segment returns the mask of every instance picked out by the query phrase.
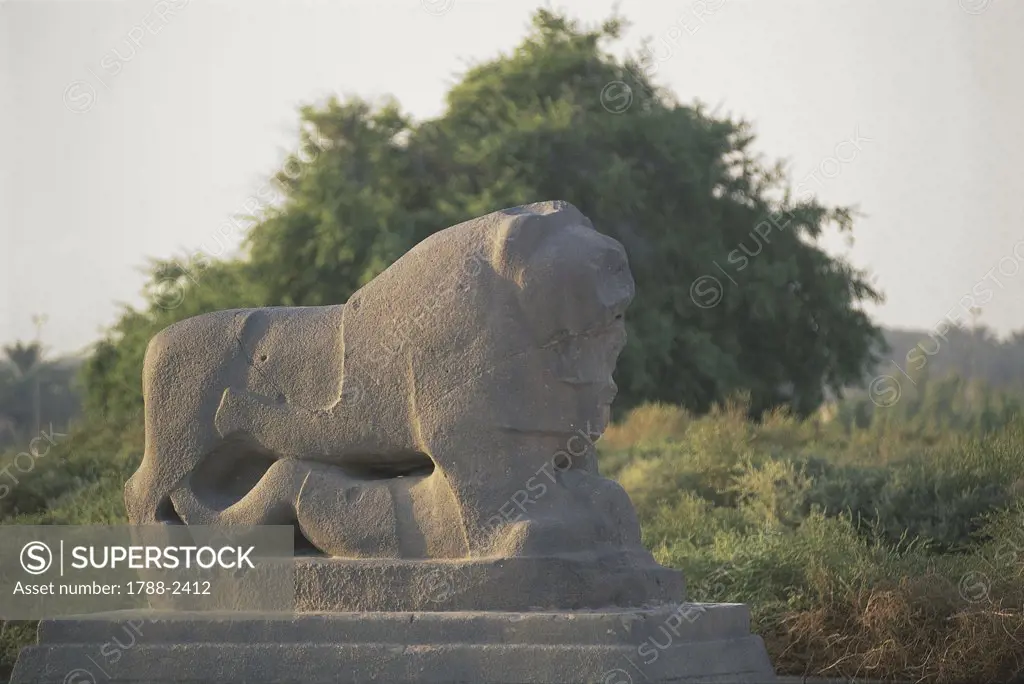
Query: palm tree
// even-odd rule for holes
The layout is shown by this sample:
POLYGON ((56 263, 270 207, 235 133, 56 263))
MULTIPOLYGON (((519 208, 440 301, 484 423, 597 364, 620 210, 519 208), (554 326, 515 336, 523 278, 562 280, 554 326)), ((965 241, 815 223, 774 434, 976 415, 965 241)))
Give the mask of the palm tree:
POLYGON ((0 383, 5 386, 0 389, 0 423, 7 423, 10 431, 22 440, 27 434, 36 434, 41 426, 40 384, 43 380, 47 364, 43 360, 43 349, 39 342, 24 343, 19 341, 3 347, 3 368, 0 374, 0 383))
POLYGON ((13 344, 5 345, 3 351, 7 362, 13 366, 18 377, 24 378, 29 376, 42 360, 43 349, 39 342, 24 343, 19 341, 13 344))
MULTIPOLYGON (((45 357, 45 349, 38 339, 32 342, 17 342, 0 347, 0 450, 13 444, 27 443, 45 427, 51 425, 57 430, 65 430, 80 410, 80 398, 75 384, 82 358, 66 357, 50 360, 45 357)), ((41 326, 42 317, 36 317, 37 326, 41 326)))

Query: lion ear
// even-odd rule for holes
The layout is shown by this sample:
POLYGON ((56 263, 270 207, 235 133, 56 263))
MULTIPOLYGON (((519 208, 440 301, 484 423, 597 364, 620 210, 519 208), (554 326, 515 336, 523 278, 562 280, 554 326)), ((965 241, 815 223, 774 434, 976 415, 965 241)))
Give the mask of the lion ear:
POLYGON ((524 281, 531 258, 540 248, 545 239, 554 231, 554 226, 549 222, 550 216, 532 213, 522 213, 511 217, 503 227, 496 245, 496 257, 495 266, 503 276, 513 282, 521 289, 524 285, 524 281))
POLYGON ((499 242, 499 263, 505 265, 512 266, 529 258, 537 249, 548 233, 551 227, 543 215, 532 213, 521 213, 511 216, 503 228, 499 242))
POLYGON ((560 229, 576 224, 582 224, 592 228, 590 221, 570 203, 562 201, 550 201, 531 204, 506 210, 503 212, 507 217, 501 232, 497 247, 497 261, 510 277, 518 281, 523 268, 528 260, 539 248, 545 239, 560 229))

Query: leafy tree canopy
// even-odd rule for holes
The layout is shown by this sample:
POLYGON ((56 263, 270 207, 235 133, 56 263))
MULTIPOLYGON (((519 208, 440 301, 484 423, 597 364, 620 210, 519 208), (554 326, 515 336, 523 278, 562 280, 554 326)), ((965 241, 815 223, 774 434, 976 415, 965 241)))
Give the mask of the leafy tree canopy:
POLYGON ((446 112, 437 119, 414 123, 394 101, 332 100, 302 109, 300 149, 273 178, 279 201, 264 203, 246 237, 247 254, 243 260, 215 261, 205 258, 155 264, 148 309, 127 310, 85 369, 91 408, 121 415, 138 407, 141 362, 148 337, 172 321, 213 309, 253 305, 316 305, 340 303, 416 243, 439 229, 504 207, 550 199, 569 200, 628 249, 638 296, 627 317, 629 342, 617 370, 621 408, 646 400, 672 402, 700 412, 737 390, 748 390, 753 413, 784 404, 805 415, 821 402, 824 391, 860 381, 880 336, 859 304, 881 298, 860 273, 816 246, 816 238, 829 226, 849 231, 853 216, 848 208, 824 206, 811 197, 793 198, 781 164, 768 165, 750 150, 754 135, 748 123, 709 114, 700 105, 684 106, 649 80, 640 59, 617 60, 605 49, 624 27, 618 17, 590 29, 548 10, 535 13, 531 34, 511 53, 471 68, 448 94, 446 112), (713 307, 706 300, 716 263, 740 263, 728 280, 720 274, 713 307))

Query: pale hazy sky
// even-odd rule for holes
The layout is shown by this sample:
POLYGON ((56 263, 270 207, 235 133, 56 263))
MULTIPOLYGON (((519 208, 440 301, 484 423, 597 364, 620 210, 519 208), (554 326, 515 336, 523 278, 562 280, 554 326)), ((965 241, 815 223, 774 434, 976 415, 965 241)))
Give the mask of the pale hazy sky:
MULTIPOLYGON (((33 313, 49 315, 42 339, 54 353, 83 349, 116 320, 121 302, 139 303, 146 257, 166 257, 208 244, 224 219, 242 211, 246 200, 275 170, 296 140, 297 106, 332 93, 393 96, 418 119, 441 114, 444 94, 467 65, 490 58, 520 42, 536 2, 513 0, 211 2, 207 0, 105 1, 0 0, 0 342, 34 337, 33 313)), ((852 248, 843 237, 829 236, 826 247, 873 271, 888 300, 872 312, 884 325, 932 327, 974 290, 986 301, 981 320, 1003 333, 1024 327, 1024 3, 1011 0, 687 0, 678 2, 623 0, 618 7, 633 24, 620 47, 636 50, 644 37, 654 38, 658 79, 686 103, 696 99, 754 121, 764 155, 789 160, 794 186, 818 168, 818 178, 803 184, 829 203, 857 204, 865 215, 857 221, 852 248), (860 137, 859 149, 843 142, 860 137)), ((554 5, 595 23, 611 14, 612 1, 574 0, 554 5)))

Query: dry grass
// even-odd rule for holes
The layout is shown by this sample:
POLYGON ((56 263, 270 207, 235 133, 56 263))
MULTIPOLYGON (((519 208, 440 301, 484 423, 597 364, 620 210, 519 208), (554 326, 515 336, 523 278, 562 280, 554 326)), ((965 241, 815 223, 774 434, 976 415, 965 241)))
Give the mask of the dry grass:
POLYGON ((891 586, 861 589, 842 600, 809 609, 786 613, 775 623, 760 630, 779 672, 835 677, 853 677, 895 681, 938 682, 1003 682, 1019 680, 1024 676, 1024 619, 1020 598, 972 604, 964 601, 957 586, 941 575, 927 574, 896 579, 891 586))

